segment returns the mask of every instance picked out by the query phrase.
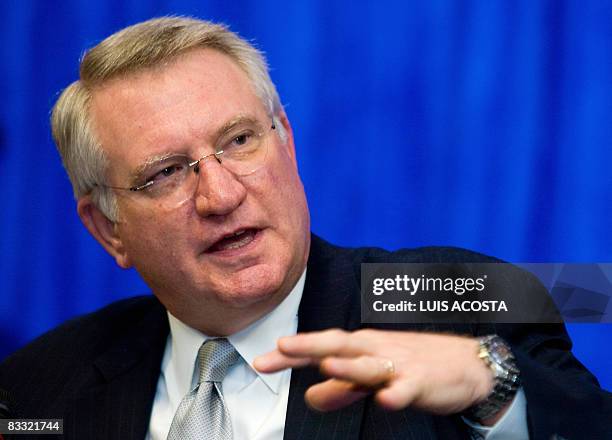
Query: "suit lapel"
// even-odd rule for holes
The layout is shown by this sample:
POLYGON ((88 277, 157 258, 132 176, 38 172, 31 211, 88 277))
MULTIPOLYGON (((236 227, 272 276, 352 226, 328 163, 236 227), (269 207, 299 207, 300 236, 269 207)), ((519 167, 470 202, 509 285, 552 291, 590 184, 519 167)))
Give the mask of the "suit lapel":
POLYGON ((152 298, 153 304, 148 314, 142 319, 134 324, 130 333, 118 338, 118 342, 96 360, 92 368, 92 385, 78 395, 67 408, 64 433, 66 439, 103 439, 114 438, 142 440, 146 435, 160 371, 161 362, 168 333, 167 315, 156 299, 152 298))
MULTIPOLYGON (((299 310, 298 332, 307 332, 333 328, 356 329, 360 322, 359 297, 359 287, 353 266, 342 251, 332 247, 313 235, 305 286, 299 310)), ((319 413, 308 408, 304 400, 304 394, 308 387, 326 379, 314 368, 292 370, 289 398, 284 436, 285 440, 312 439, 355 439, 359 437, 364 401, 359 401, 342 410, 329 413, 319 413)))

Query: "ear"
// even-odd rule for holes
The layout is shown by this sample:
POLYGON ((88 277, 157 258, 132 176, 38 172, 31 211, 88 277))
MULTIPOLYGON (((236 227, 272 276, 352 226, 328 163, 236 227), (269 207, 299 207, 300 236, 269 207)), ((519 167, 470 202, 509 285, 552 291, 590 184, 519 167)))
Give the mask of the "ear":
POLYGON ((282 124, 286 134, 287 138, 285 142, 285 146, 290 157, 296 168, 297 168, 297 162, 295 150, 294 140, 292 128, 285 112, 283 110, 279 115, 280 123, 282 124))
POLYGON ((126 269, 132 266, 120 236, 117 232, 117 224, 106 217, 93 202, 89 194, 80 198, 77 203, 77 209, 79 217, 85 226, 92 235, 115 260, 120 267, 126 269))

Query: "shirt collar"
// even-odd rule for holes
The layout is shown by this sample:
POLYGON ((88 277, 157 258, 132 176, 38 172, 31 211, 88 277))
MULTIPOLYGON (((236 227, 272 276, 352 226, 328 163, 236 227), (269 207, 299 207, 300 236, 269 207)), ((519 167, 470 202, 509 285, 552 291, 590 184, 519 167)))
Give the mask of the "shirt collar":
MULTIPOLYGON (((305 283, 306 270, 305 269, 299 280, 288 296, 272 311, 244 329, 232 335, 227 337, 253 372, 258 375, 261 379, 274 393, 278 394, 281 383, 283 371, 271 374, 263 374, 252 368, 253 359, 258 356, 275 349, 277 341, 280 337, 296 334, 297 328, 297 314, 305 283)), ((198 351, 203 342, 211 337, 187 325, 168 312, 170 330, 171 350, 168 362, 163 368, 164 376, 172 375, 179 388, 183 390, 190 390, 198 351)))

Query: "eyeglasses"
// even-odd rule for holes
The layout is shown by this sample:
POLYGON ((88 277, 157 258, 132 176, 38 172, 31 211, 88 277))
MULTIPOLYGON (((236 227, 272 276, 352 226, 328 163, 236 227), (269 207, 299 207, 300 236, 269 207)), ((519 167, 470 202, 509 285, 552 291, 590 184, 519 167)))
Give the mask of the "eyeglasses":
POLYGON ((153 161, 140 167, 135 180, 136 184, 130 187, 121 187, 105 185, 97 185, 102 187, 133 192, 155 201, 165 208, 175 208, 194 196, 198 184, 201 167, 206 159, 213 159, 236 176, 244 176, 254 173, 264 165, 267 157, 269 140, 267 135, 277 127, 273 123, 268 130, 262 130, 261 125, 255 122, 250 121, 237 124, 225 132, 216 143, 215 152, 203 156, 196 160, 192 160, 186 155, 174 155, 153 161))

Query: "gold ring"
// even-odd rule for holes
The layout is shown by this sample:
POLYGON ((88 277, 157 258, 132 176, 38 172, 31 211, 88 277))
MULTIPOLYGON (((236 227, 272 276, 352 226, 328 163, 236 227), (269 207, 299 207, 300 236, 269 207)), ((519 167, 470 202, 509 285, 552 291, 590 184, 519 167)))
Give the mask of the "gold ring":
POLYGON ((387 380, 389 380, 394 377, 395 371, 395 367, 393 361, 389 359, 384 359, 383 358, 382 363, 383 368, 387 375, 387 380))

